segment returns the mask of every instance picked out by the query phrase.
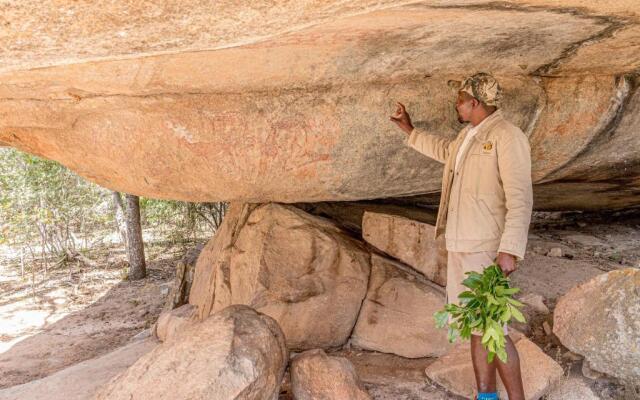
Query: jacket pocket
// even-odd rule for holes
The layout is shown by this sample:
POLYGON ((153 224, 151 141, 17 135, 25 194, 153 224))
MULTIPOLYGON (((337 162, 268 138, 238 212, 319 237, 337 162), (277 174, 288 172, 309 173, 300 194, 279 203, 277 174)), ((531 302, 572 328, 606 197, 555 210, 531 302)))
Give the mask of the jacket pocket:
POLYGON ((477 198, 481 211, 484 215, 486 222, 492 226, 492 231, 494 234, 494 236, 499 236, 501 232, 501 227, 492 210, 496 208, 494 204, 491 208, 484 197, 478 196, 477 198))

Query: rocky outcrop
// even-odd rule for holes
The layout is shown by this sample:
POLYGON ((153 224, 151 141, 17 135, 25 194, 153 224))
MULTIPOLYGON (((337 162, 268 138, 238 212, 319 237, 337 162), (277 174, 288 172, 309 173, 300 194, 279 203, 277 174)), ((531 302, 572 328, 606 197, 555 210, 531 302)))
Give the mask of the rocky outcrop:
POLYGON ((274 400, 278 397, 279 389, 288 359, 288 354, 282 332, 274 320, 245 306, 238 305, 227 308, 197 324, 190 325, 174 340, 164 343, 142 357, 126 371, 107 385, 95 399, 99 400, 186 399, 237 399, 274 400))
POLYGON ((185 256, 177 262, 174 281, 165 304, 165 310, 171 310, 188 303, 189 294, 192 286, 196 263, 204 244, 198 244, 197 246, 189 250, 185 256))
POLYGON ((421 222, 400 216, 365 211, 362 224, 362 235, 365 240, 380 250, 414 268, 430 280, 442 286, 446 286, 447 253, 443 234, 436 240, 434 225, 421 222))
POLYGON ((409 268, 389 259, 373 254, 371 276, 367 293, 351 338, 351 344, 362 349, 391 353, 410 358, 437 356, 444 354, 449 349, 445 329, 436 329, 433 314, 444 307, 444 291, 436 285, 430 283, 409 268))
POLYGON ((198 262, 191 303, 199 307, 200 316, 204 317, 230 304, 245 304, 274 318, 285 333, 287 344, 291 349, 306 349, 335 347, 345 343, 351 332, 366 292, 370 269, 370 255, 361 243, 350 237, 327 220, 310 215, 294 207, 270 203, 252 208, 246 205, 233 205, 230 214, 225 218, 222 228, 205 248, 198 262))
POLYGON ((387 118, 397 100, 405 102, 417 126, 451 139, 461 127, 454 112, 455 82, 472 73, 471 64, 496 74, 505 89, 504 113, 529 136, 532 148, 536 208, 610 208, 638 204, 639 177, 638 124, 639 17, 629 2, 586 1, 560 8, 541 1, 500 4, 486 0, 472 4, 410 3, 402 0, 338 2, 310 1, 300 13, 294 1, 272 4, 261 0, 237 6, 195 4, 187 10, 179 7, 141 7, 132 1, 105 5, 42 7, 33 0, 8 2, 5 33, 0 40, 5 55, 0 62, 0 145, 8 145, 61 162, 88 179, 115 190, 151 197, 196 201, 274 201, 289 202, 403 197, 440 191, 441 165, 404 146, 404 136, 387 118), (460 29, 451 37, 452 26, 475 28, 460 29))
POLYGON ((195 314, 197 310, 193 305, 186 304, 170 311, 164 311, 159 317, 154 327, 154 332, 156 337, 163 342, 169 341, 176 336, 190 324, 195 323, 195 314))
POLYGON ((640 375, 640 269, 628 268, 600 275, 572 289, 558 301, 554 313, 553 332, 568 349, 584 356, 590 368, 629 382, 639 382, 640 375))
POLYGON ((343 357, 328 356, 322 349, 307 351, 295 357, 291 363, 291 386, 295 400, 367 400, 371 399, 363 385, 360 381, 351 362, 343 357))
MULTIPOLYGON (((540 348, 523 336, 518 334, 514 331, 510 331, 510 335, 519 354, 521 370, 527 372, 522 374, 525 396, 526 400, 537 400, 547 393, 552 386, 563 376, 563 368, 543 352, 540 348)), ((476 387, 470 351, 470 343, 466 341, 457 344, 449 353, 426 368, 426 374, 433 381, 454 393, 469 399, 474 398, 476 387)), ((507 398, 507 394, 498 373, 497 379, 499 398, 507 398)))

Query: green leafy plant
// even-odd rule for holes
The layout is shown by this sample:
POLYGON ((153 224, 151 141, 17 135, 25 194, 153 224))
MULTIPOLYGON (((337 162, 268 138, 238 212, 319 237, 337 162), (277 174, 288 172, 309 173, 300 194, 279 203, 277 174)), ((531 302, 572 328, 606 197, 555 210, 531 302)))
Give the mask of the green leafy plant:
POLYGON ((469 339, 473 330, 478 330, 484 333, 480 342, 488 352, 488 363, 492 362, 496 355, 503 362, 507 362, 507 354, 505 348, 505 339, 502 325, 507 323, 513 318, 520 322, 525 322, 525 318, 518 308, 524 305, 511 297, 521 289, 509 287, 509 279, 503 273, 499 266, 494 263, 484 268, 483 273, 467 272, 468 277, 461 283, 469 289, 459 294, 460 305, 454 304, 446 304, 444 309, 435 313, 434 317, 438 328, 443 328, 448 325, 448 340, 453 343, 458 335, 462 339, 469 339), (452 321, 448 323, 450 315, 452 321))

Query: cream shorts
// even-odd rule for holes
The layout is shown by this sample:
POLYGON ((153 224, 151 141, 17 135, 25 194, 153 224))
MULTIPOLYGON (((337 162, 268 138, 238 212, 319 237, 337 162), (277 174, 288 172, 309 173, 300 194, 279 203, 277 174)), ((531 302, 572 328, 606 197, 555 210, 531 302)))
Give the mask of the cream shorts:
MULTIPOLYGON (((473 271, 481 273, 485 267, 493 263, 497 255, 497 251, 461 252, 455 252, 449 251, 447 261, 447 282, 446 291, 447 303, 459 304, 458 295, 464 291, 469 289, 461 284, 466 277, 465 272, 473 271)), ((505 323, 503 330, 505 336, 508 335, 508 328, 505 323)), ((481 336, 483 333, 475 330, 472 334, 481 336)))

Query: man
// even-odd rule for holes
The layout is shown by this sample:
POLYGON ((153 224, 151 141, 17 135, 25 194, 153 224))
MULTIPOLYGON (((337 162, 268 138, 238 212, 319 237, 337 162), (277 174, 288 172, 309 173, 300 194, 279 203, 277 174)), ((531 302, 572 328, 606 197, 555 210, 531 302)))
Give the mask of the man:
MULTIPOLYGON (((532 193, 530 148, 527 136, 516 126, 506 120, 498 106, 502 96, 500 87, 494 77, 485 73, 478 73, 464 80, 459 89, 456 107, 459 123, 469 122, 454 139, 450 140, 414 127, 403 104, 398 103, 396 113, 389 118, 409 135, 405 143, 425 155, 445 164, 440 203, 436 224, 436 237, 444 233, 448 255, 446 301, 459 304, 458 294, 467 289, 462 285, 467 270, 480 272, 495 261, 507 276, 516 269, 516 262, 524 258, 532 207, 532 193)), ((500 374, 510 400, 524 400, 519 357, 505 324, 507 362, 503 363, 496 357, 491 364, 487 363, 487 353, 481 345, 481 332, 474 332, 471 338, 471 354, 478 391, 477 400, 496 400, 496 369, 500 374)))

